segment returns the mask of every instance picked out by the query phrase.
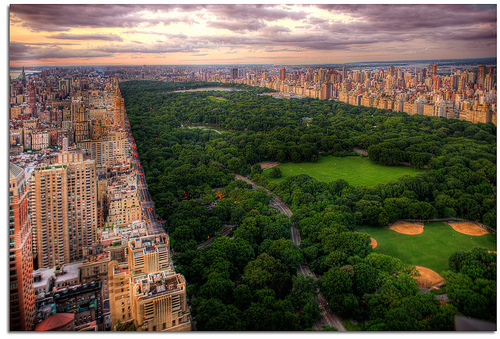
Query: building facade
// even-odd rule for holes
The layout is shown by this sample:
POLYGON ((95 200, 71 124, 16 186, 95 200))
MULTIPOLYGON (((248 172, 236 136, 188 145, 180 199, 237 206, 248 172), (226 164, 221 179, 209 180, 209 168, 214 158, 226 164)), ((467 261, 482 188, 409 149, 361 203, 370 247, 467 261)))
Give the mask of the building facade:
POLYGON ((9 290, 10 312, 10 331, 20 331, 32 330, 32 327, 35 315, 35 296, 33 282, 32 226, 28 210, 29 194, 24 169, 14 164, 10 163, 9 179, 9 290))
POLYGON ((77 260, 82 260, 84 247, 93 245, 97 239, 97 184, 94 160, 84 160, 82 152, 63 152, 58 155, 58 164, 36 168, 31 182, 32 192, 31 200, 32 212, 36 229, 35 245, 38 267, 49 267, 62 265, 77 260))

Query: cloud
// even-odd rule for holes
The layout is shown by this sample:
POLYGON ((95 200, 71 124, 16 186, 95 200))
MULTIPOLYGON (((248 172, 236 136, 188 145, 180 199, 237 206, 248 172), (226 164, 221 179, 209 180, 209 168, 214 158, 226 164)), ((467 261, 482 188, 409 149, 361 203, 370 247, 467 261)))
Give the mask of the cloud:
POLYGON ((93 49, 79 49, 75 50, 71 49, 64 49, 58 46, 51 44, 42 45, 32 44, 26 44, 12 41, 10 44, 9 53, 10 60, 36 60, 57 58, 55 59, 81 57, 98 58, 111 56, 111 54, 93 49))
POLYGON ((58 58, 79 56, 86 57, 106 56, 129 53, 144 55, 171 53, 187 53, 199 57, 221 49, 233 49, 229 53, 240 53, 244 50, 279 52, 290 56, 295 51, 323 51, 325 56, 330 51, 348 51, 354 53, 397 51, 403 53, 428 47, 432 49, 463 51, 470 49, 492 53, 496 44, 497 30, 496 5, 406 5, 402 4, 384 5, 325 5, 242 5, 238 4, 216 5, 208 4, 166 5, 121 5, 117 4, 101 5, 23 5, 15 4, 10 6, 11 35, 21 25, 35 32, 49 32, 46 37, 58 43, 33 43, 11 42, 10 51, 12 60, 40 59, 45 56, 58 58), (77 43, 79 39, 85 41, 93 48, 66 49, 64 41, 77 43), (180 24, 200 25, 221 30, 219 34, 208 35, 202 26, 187 30, 180 24), (86 34, 70 33, 75 28, 86 29, 86 34), (116 28, 112 34, 103 34, 103 28, 116 28), (150 36, 155 42, 150 44, 150 36))
POLYGON ((209 21, 205 24, 209 27, 221 29, 225 29, 229 30, 233 32, 240 32, 240 33, 248 31, 259 31, 268 25, 261 20, 257 20, 253 19, 248 21, 242 21, 244 22, 233 20, 235 21, 209 21))
POLYGON ((269 21, 276 21, 282 19, 298 20, 303 19, 308 15, 305 11, 292 11, 281 8, 277 5, 262 5, 254 4, 250 5, 232 4, 226 5, 209 5, 205 8, 209 10, 220 19, 225 19, 229 18, 232 20, 244 20, 255 19, 269 21))
POLYGON ((53 34, 45 37, 52 39, 57 39, 80 40, 94 40, 115 41, 124 41, 122 40, 124 39, 117 35, 113 34, 107 34, 109 35, 101 34, 73 34, 64 33, 60 33, 56 34, 53 34))
POLYGON ((146 44, 140 45, 132 44, 128 44, 101 46, 96 48, 95 50, 100 52, 113 54, 118 53, 118 54, 135 53, 157 54, 166 53, 182 53, 187 52, 194 53, 199 52, 192 45, 188 44, 178 44, 159 43, 155 44, 146 44))
POLYGON ((138 5, 70 5, 54 4, 40 5, 34 4, 26 5, 14 4, 10 6, 10 17, 12 22, 20 24, 36 32, 43 32, 68 31, 72 28, 91 27, 95 28, 114 27, 132 28, 142 24, 154 25, 160 22, 158 19, 153 19, 138 15, 145 7, 138 5))

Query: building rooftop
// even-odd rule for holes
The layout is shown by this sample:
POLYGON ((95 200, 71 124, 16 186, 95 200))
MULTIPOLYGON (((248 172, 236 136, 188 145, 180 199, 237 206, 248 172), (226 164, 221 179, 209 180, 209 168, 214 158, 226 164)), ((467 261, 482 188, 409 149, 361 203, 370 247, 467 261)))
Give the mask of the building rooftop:
POLYGON ((64 326, 75 320, 74 319, 75 314, 73 313, 57 313, 55 314, 50 316, 46 319, 38 324, 35 328, 35 331, 49 331, 56 330, 64 326))
POLYGON ((12 177, 16 178, 20 177, 23 173, 24 175, 24 170, 22 167, 15 165, 17 164, 9 163, 10 176, 14 176, 12 177))
POLYGON ((90 255, 84 262, 85 263, 92 262, 96 262, 100 260, 104 260, 109 259, 110 255, 109 252, 105 251, 105 252, 98 254, 94 255, 90 255))
POLYGON ((47 285, 50 278, 51 277, 55 275, 55 269, 53 268, 42 268, 33 272, 33 277, 34 275, 35 279, 33 286, 36 289, 47 285), (36 280, 39 279, 38 281, 36 280))
POLYGON ((79 278, 79 268, 80 270, 82 264, 80 263, 76 263, 74 264, 67 264, 63 266, 61 270, 63 274, 59 275, 56 275, 56 279, 55 281, 56 285, 57 283, 65 281, 79 278))

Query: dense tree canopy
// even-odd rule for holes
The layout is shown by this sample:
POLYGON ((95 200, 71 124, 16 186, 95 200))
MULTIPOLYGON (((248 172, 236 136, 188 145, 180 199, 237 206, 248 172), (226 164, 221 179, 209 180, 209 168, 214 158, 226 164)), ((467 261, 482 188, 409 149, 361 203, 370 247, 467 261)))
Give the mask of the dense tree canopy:
MULTIPOLYGON (((165 228, 170 236, 176 269, 186 276, 195 319, 199 330, 286 330, 309 329, 320 314, 315 289, 320 288, 336 314, 361 320, 365 330, 453 330, 453 316, 458 313, 492 320, 492 299, 496 300, 496 266, 492 256, 478 249, 470 253, 456 253, 450 259, 450 270, 446 277, 451 304, 441 305, 433 295, 419 293, 412 275, 413 269, 396 258, 373 253, 367 234, 353 232, 358 225, 384 226, 399 219, 422 219, 457 217, 476 220, 496 229, 496 126, 442 118, 415 115, 341 103, 333 100, 301 99, 279 100, 261 94, 265 89, 241 85, 186 82, 176 83, 129 81, 120 85, 137 150, 157 212, 166 221, 165 228), (268 183, 258 162, 266 160, 285 162, 317 161, 319 155, 356 156, 355 147, 367 150, 371 161, 384 165, 405 165, 427 169, 422 175, 406 176, 374 187, 352 186, 345 180, 321 182, 306 175, 288 177, 278 183, 268 183), (269 206, 270 196, 263 190, 254 190, 244 181, 234 180, 235 174, 249 175, 254 182, 271 190, 290 206, 302 240, 300 248, 290 240, 291 219, 269 206), (178 89, 214 86, 237 87, 243 91, 172 92, 178 89), (321 278, 318 286, 311 278, 295 274, 298 265, 304 262, 321 278), (313 118, 309 126, 300 121, 305 117, 313 118), (208 247, 198 247, 209 239, 215 240, 208 247), (198 124, 208 129, 188 128, 198 124)), ((280 177, 276 167, 272 176, 280 177)))

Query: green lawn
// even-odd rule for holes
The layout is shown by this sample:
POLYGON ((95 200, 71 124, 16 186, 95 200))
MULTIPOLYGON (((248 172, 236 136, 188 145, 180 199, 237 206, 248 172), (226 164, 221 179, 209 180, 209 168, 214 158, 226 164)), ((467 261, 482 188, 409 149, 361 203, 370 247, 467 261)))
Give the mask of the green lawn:
POLYGON ((404 175, 414 175, 426 171, 406 166, 386 166, 375 164, 366 157, 351 156, 347 157, 320 156, 316 163, 294 163, 290 162, 284 163, 278 166, 281 170, 283 174, 282 178, 276 179, 270 178, 269 174, 270 170, 265 170, 263 173, 269 182, 280 181, 287 177, 295 175, 306 174, 321 181, 330 182, 339 179, 345 179, 351 186, 374 186, 378 183, 385 183, 391 180, 395 180, 404 175))
POLYGON ((404 235, 391 230, 382 228, 365 226, 358 228, 358 230, 367 233, 377 241, 377 247, 373 250, 375 252, 389 255, 400 259, 407 264, 429 268, 439 273, 448 269, 448 259, 451 254, 457 251, 467 251, 475 247, 481 247, 491 251, 496 251, 496 234, 489 234, 481 236, 471 236, 460 233, 456 231, 450 226, 442 222, 433 222, 425 224, 423 233, 416 235, 404 235))
POLYGON ((227 99, 220 97, 209 96, 208 99, 212 101, 227 101, 227 99))

